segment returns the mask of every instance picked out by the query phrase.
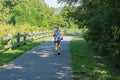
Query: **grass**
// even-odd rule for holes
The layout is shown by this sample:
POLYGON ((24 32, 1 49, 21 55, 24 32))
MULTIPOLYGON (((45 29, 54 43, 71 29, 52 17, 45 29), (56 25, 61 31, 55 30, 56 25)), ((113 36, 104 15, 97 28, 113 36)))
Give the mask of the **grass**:
MULTIPOLYGON (((29 42, 25 45, 21 45, 20 47, 14 48, 12 50, 8 50, 1 52, 0 53, 0 66, 4 65, 11 61, 15 59, 21 55, 35 47, 40 44, 48 40, 48 38, 43 38, 41 39, 35 40, 31 42, 29 42)), ((49 37, 49 39, 50 39, 50 38, 49 37)))
POLYGON ((73 79, 76 80, 120 80, 120 71, 118 71, 112 68, 111 64, 109 64, 110 62, 107 57, 106 59, 104 56, 99 56, 101 55, 96 52, 95 51, 89 44, 89 43, 85 41, 82 37, 75 37, 71 42, 70 46, 71 50, 72 59, 73 63, 72 64, 73 68, 72 66, 73 70, 73 79))

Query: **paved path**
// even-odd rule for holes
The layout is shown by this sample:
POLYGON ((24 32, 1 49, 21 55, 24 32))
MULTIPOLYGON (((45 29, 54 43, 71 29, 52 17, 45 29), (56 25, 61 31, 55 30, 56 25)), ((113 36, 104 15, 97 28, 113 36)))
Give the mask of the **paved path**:
POLYGON ((0 67, 0 80, 72 80, 72 76, 71 59, 69 47, 69 44, 72 37, 68 36, 70 37, 64 37, 64 39, 61 44, 61 55, 55 55, 54 45, 52 40, 44 43, 40 45, 39 45, 31 50, 27 52, 18 58, 6 65, 0 67))

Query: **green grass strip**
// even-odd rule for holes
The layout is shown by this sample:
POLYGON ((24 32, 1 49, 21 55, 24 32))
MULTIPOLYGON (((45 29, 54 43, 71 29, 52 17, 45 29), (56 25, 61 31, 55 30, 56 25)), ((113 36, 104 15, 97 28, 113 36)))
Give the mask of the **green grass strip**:
POLYGON ((107 59, 106 59, 98 54, 99 53, 96 53, 94 49, 90 46, 88 42, 87 42, 81 37, 76 37, 72 39, 70 46, 71 50, 72 60, 73 76, 74 80, 120 80, 120 72, 113 69, 109 67, 112 67, 110 66, 109 66, 107 62, 108 62, 107 59))
POLYGON ((50 39, 51 38, 43 38, 41 39, 35 40, 31 42, 29 42, 25 45, 22 45, 18 47, 11 50, 7 50, 2 52, 0 52, 0 66, 4 65, 11 61, 15 59, 21 55, 35 47, 40 44, 50 39))

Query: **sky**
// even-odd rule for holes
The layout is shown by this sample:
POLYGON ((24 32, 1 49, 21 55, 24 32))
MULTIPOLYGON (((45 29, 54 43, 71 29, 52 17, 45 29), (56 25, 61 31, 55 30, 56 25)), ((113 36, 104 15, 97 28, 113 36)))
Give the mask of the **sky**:
POLYGON ((45 1, 48 6, 49 4, 49 7, 52 7, 57 8, 63 6, 59 4, 58 5, 57 0, 43 0, 45 1))

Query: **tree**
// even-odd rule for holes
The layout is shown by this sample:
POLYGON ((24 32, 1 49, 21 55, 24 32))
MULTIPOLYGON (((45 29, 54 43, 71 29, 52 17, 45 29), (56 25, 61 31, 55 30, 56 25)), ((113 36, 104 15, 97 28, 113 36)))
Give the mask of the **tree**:
POLYGON ((16 5, 22 1, 20 0, 1 0, 0 3, 0 19, 1 23, 7 23, 12 22, 13 18, 14 11, 13 10, 16 5))
POLYGON ((75 17, 76 17, 75 11, 76 13, 77 7, 73 6, 66 6, 62 8, 60 12, 60 15, 64 18, 64 22, 67 24, 65 24, 67 28, 70 28, 74 26, 75 27, 78 25, 74 24, 78 21, 77 20, 75 17))
MULTIPOLYGON (((120 22, 119 24, 120 20, 120 0, 103 0, 105 1, 101 0, 82 0, 80 1, 82 2, 80 6, 76 12, 77 13, 79 13, 77 17, 78 17, 78 20, 81 26, 81 22, 84 23, 85 26, 87 26, 88 30, 85 34, 84 37, 86 40, 93 42, 94 45, 95 43, 95 46, 96 50, 105 55, 108 54, 106 55, 111 55, 111 57, 114 63, 114 65, 116 68, 120 68, 120 61, 119 63, 120 57, 120 48, 119 50, 120 44, 120 22)), ((57 0, 60 2, 65 2, 69 4, 69 5, 77 3, 81 2, 79 1, 81 0, 57 0)))

